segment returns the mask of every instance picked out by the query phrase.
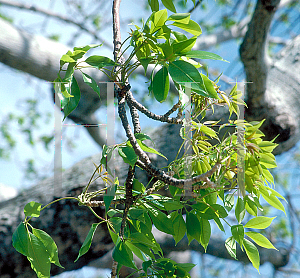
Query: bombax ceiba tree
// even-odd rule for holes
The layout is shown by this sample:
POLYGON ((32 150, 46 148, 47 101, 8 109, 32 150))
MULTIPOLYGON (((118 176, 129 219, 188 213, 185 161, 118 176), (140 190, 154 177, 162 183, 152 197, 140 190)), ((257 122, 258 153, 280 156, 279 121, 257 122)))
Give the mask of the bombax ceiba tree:
MULTIPOLYGON (((98 219, 97 223, 92 224, 88 236, 81 234, 71 238, 82 237, 78 263, 86 256, 99 257, 113 247, 113 258, 112 277, 116 276, 122 265, 135 269, 137 268, 132 259, 133 252, 143 261, 139 276, 156 275, 163 277, 185 277, 193 265, 179 263, 162 257, 162 250, 151 233, 152 223, 159 230, 172 236, 177 244, 186 235, 189 244, 194 238, 208 252, 211 233, 211 223, 215 222, 220 230, 224 230, 223 226, 230 211, 234 208, 236 224, 230 225, 231 235, 223 245, 232 257, 236 257, 236 242, 245 250, 245 256, 258 269, 260 261, 258 251, 252 241, 266 248, 275 248, 263 235, 244 228, 264 229, 270 225, 272 218, 257 216, 261 208, 259 201, 260 195, 276 209, 285 210, 279 199, 283 197, 264 182, 274 183, 268 169, 276 165, 271 153, 277 144, 270 141, 275 135, 280 134, 277 140, 282 151, 296 142, 298 126, 290 117, 294 102, 289 103, 289 110, 284 110, 278 100, 270 97, 268 83, 273 70, 278 81, 278 67, 269 65, 265 55, 266 35, 279 2, 258 1, 257 5, 241 48, 241 56, 245 66, 247 77, 256 81, 247 85, 247 114, 251 120, 260 120, 261 112, 266 120, 268 128, 264 128, 263 121, 249 123, 242 120, 230 120, 226 122, 205 121, 206 111, 220 104, 228 108, 227 116, 239 115, 240 94, 235 85, 228 94, 218 87, 217 80, 211 80, 197 69, 200 65, 193 59, 223 59, 216 55, 194 49, 201 31, 199 25, 191 19, 189 14, 178 14, 170 3, 165 5, 171 12, 159 10, 154 0, 151 4, 152 13, 143 26, 135 26, 129 37, 130 45, 128 58, 124 59, 118 24, 118 13, 115 9, 114 31, 115 60, 96 55, 79 60, 92 48, 100 46, 94 44, 75 48, 57 59, 60 63, 59 77, 56 81, 70 84, 61 87, 65 117, 77 112, 80 96, 89 98, 80 86, 80 82, 98 93, 97 76, 83 69, 88 65, 106 73, 99 76, 103 80, 110 80, 116 83, 115 93, 118 99, 119 114, 128 139, 125 143, 105 147, 93 176, 104 181, 98 184, 92 178, 86 187, 77 182, 64 190, 72 196, 51 202, 52 196, 39 196, 37 187, 35 199, 40 199, 28 203, 24 210, 26 218, 16 229, 13 240, 15 248, 28 258, 38 275, 49 275, 51 262, 60 266, 55 243, 45 231, 55 239, 64 229, 57 223, 43 223, 43 218, 48 220, 46 203, 50 201, 56 209, 65 211, 77 205, 74 200, 88 207, 98 219), (163 171, 153 164, 147 153, 164 157, 166 146, 160 145, 159 149, 149 145, 152 138, 141 131, 137 110, 153 119, 179 126, 177 137, 182 138, 184 153, 170 160, 167 171, 163 171), (156 115, 137 102, 130 90, 130 75, 140 65, 146 71, 150 68, 150 90, 159 103, 167 99, 171 80, 178 92, 178 102, 163 116, 156 115), (114 148, 129 167, 121 183, 110 177, 107 162, 114 148), (96 238, 101 226, 101 242, 109 241, 110 248, 101 247, 98 254, 91 244, 94 234, 96 238), (142 183, 135 175, 135 167, 139 167, 153 179, 152 183, 142 183), (220 137, 218 133, 230 125, 241 127, 243 131, 227 132, 220 137), (129 126, 124 104, 129 106, 133 129, 129 126), (255 217, 242 225, 246 211, 255 217), (169 198, 156 193, 163 187, 169 192, 169 198), (181 115, 191 105, 190 116, 183 119, 181 115), (263 142, 261 128, 270 140, 263 142), (254 31, 256 25, 263 29, 262 34, 254 31), (186 32, 189 36, 174 30, 174 26, 186 32), (31 218, 39 215, 41 219, 28 222, 31 218), (95 191, 88 190, 97 184, 95 191), (238 162, 241 156, 245 164, 238 162), (178 116, 170 117, 176 111, 178 116), (254 59, 252 49, 256 49, 254 59), (103 200, 93 199, 100 196, 103 200), (38 249, 39 256, 34 255, 38 249)), ((286 263, 286 253, 280 250, 279 254, 271 259, 278 268, 286 263)), ((298 42, 296 38, 284 51, 289 58, 298 42)), ((166 136, 175 132, 168 127, 163 127, 166 136)), ((68 252, 66 245, 57 240, 59 249, 61 244, 64 253, 68 252)), ((285 60, 279 57, 280 71, 284 69, 285 60)), ((297 80, 291 72, 291 83, 297 80)), ((23 195, 23 202, 31 197, 23 195)), ((16 220, 21 215, 16 215, 10 219, 16 220)), ((177 139, 176 147, 180 147, 180 140, 177 139)), ((71 228, 73 232, 81 226, 71 228)), ((84 119, 79 111, 79 119, 84 119)), ((85 168, 85 178, 89 174, 85 168)), ((68 261, 68 268, 73 268, 68 261)), ((17 225, 15 221, 10 226, 17 225)))

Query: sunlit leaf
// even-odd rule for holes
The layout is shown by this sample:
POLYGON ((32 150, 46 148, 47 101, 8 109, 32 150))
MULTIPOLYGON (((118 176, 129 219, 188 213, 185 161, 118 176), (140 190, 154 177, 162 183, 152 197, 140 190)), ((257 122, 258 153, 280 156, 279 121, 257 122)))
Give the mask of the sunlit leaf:
POLYGON ((271 218, 262 216, 258 216, 258 217, 253 218, 248 221, 245 225, 244 227, 247 228, 260 229, 264 229, 270 226, 272 222, 276 217, 271 218))
POLYGON ((40 216, 40 212, 42 204, 32 201, 28 203, 27 203, 24 208, 24 212, 25 216, 30 217, 38 217, 40 216))
POLYGON ((254 244, 249 241, 250 240, 244 239, 243 240, 243 246, 249 259, 254 267, 259 271, 260 261, 259 253, 257 249, 254 244))
POLYGON ((88 252, 89 249, 91 245, 94 234, 97 228, 100 223, 93 223, 90 229, 88 234, 85 239, 79 251, 79 252, 78 256, 74 262, 75 262, 83 255, 88 252))
POLYGON ((258 245, 265 248, 271 249, 275 249, 277 250, 273 245, 266 237, 259 233, 255 232, 246 232, 245 234, 249 237, 258 245))

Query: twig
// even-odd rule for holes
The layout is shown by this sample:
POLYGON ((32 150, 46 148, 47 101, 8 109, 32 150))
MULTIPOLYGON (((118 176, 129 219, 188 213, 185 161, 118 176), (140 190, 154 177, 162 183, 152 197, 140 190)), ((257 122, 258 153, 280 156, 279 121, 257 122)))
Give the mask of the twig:
POLYGON ((131 92, 129 90, 126 95, 126 100, 129 106, 129 107, 133 106, 143 113, 148 117, 152 119, 164 122, 175 124, 181 124, 183 123, 181 119, 167 117, 179 108, 181 104, 180 101, 171 108, 166 114, 162 115, 157 115, 149 110, 141 104, 135 100, 131 92))
POLYGON ((120 231, 120 237, 123 242, 123 240, 125 227, 126 225, 126 221, 129 210, 133 203, 133 198, 132 191, 133 187, 134 169, 133 167, 129 166, 128 172, 125 184, 126 191, 125 200, 125 207, 124 212, 122 217, 122 221, 120 231))
POLYGON ((113 259, 112 265, 111 278, 116 278, 117 276, 117 270, 118 262, 117 262, 114 260, 113 259))
POLYGON ((9 0, 0 0, 0 4, 3 5, 21 9, 23 9, 40 13, 48 16, 65 22, 71 24, 75 25, 81 29, 81 30, 85 31, 91 35, 98 41, 103 43, 106 47, 111 48, 111 45, 102 38, 98 36, 95 32, 89 29, 82 24, 75 21, 67 17, 51 12, 51 11, 36 7, 35 5, 25 4, 24 4, 9 0))

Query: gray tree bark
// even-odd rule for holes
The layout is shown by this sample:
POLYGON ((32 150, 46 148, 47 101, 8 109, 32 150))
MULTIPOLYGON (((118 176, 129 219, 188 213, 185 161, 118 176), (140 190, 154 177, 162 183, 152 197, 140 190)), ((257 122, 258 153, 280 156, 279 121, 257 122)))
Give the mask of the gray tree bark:
MULTIPOLYGON (((242 55, 247 75, 247 81, 255 81, 254 87, 247 87, 249 106, 245 116, 249 119, 267 118, 263 130, 269 140, 279 134, 277 153, 281 153, 293 147, 298 140, 300 129, 299 113, 300 97, 299 92, 300 80, 300 36, 295 38, 272 60, 268 60, 262 51, 262 56, 255 56, 266 46, 266 42, 258 46, 251 43, 251 31, 258 23, 253 16, 249 26, 244 45, 241 49, 241 53, 248 53, 252 55, 242 55), (258 68, 267 65, 265 79, 256 82, 256 77, 261 73, 258 68)), ((37 228, 43 229, 53 237, 59 247, 61 262, 67 270, 76 269, 106 254, 113 246, 104 223, 97 231, 90 251, 75 264, 73 262, 76 258, 81 245, 92 223, 97 221, 86 207, 80 207, 73 201, 68 200, 54 204, 43 212, 41 217, 33 220, 32 225, 37 228)), ((69 50, 65 46, 38 36, 31 35, 22 30, 18 30, 8 23, 0 19, 0 62, 44 80, 53 81, 56 77, 59 67, 59 58, 69 50)), ((12 233, 23 218, 23 206, 30 201, 35 201, 45 204, 53 200, 56 196, 52 192, 54 183, 52 178, 48 178, 32 188, 21 193, 15 198, 0 203, 0 273, 2 278, 15 277, 33 277, 33 273, 26 258, 14 250, 11 245, 12 233)), ((76 196, 87 183, 94 168, 92 161, 99 163, 100 155, 82 161, 63 173, 63 196, 76 196)), ((178 127, 170 126, 165 126, 153 132, 153 138, 159 151, 163 153, 172 161, 176 154, 180 141, 178 137, 178 127)), ((95 111, 100 105, 97 95, 88 88, 78 76, 79 83, 83 93, 79 107, 74 111, 73 118, 79 122, 91 121, 95 111)), ((272 252, 265 249, 261 250, 262 262, 269 261, 277 268, 284 265, 288 262, 289 248, 279 250, 276 257, 272 252)), ((217 239, 212 238, 208 253, 218 257, 227 258, 225 247, 219 243, 217 239)), ((258 1, 257 13, 262 12, 266 20, 273 14, 262 11, 273 5, 273 1, 258 1), (269 5, 260 5, 265 2, 269 5)), ((123 181, 128 168, 117 160, 117 172, 123 181)), ((159 157, 152 156, 152 161, 159 167, 165 166, 166 162, 159 157)), ((188 247, 184 241, 175 248, 188 248, 200 251, 199 246, 193 244, 188 247)), ((167 252, 172 248, 168 238, 162 238, 161 242, 167 252)), ((107 80, 102 76, 95 73, 89 74, 95 77, 97 81, 107 80)), ((57 274, 61 270, 53 266, 53 274, 57 274)), ((103 216, 103 211, 100 207, 96 212, 103 216)), ((98 189, 102 184, 94 184, 98 189)), ((148 178, 141 176, 144 181, 148 178)), ((97 266, 101 267, 101 261, 97 266)))

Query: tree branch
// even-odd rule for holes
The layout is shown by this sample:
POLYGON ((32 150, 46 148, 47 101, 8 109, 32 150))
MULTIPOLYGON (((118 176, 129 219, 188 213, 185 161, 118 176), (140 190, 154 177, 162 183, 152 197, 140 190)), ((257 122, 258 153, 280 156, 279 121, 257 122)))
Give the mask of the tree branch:
POLYGON ((246 75, 247 84, 246 85, 247 95, 248 117, 251 119, 256 119, 261 118, 261 108, 267 105, 265 97, 265 94, 267 86, 267 76, 270 65, 270 60, 267 54, 266 47, 267 49, 267 36, 274 15, 281 0, 258 0, 253 16, 248 26, 248 29, 244 38, 243 42, 240 47, 240 54, 242 62, 243 62, 246 75))
POLYGON ((81 23, 79 23, 70 18, 64 16, 35 6, 36 5, 25 4, 16 2, 12 0, 0 0, 0 4, 6 6, 8 6, 20 9, 29 10, 27 11, 32 11, 45 15, 67 23, 72 24, 78 27, 82 30, 88 33, 92 36, 98 41, 104 43, 102 44, 109 48, 113 47, 102 38, 98 36, 95 32, 89 29, 81 23))

